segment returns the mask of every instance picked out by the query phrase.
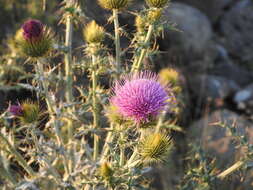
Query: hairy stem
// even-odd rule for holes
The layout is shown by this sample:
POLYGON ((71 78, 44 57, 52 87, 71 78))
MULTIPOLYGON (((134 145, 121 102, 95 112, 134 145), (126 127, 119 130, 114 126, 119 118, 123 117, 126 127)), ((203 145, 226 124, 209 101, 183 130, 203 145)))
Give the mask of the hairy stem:
POLYGON ((72 86, 73 81, 72 78, 73 73, 72 72, 72 46, 73 28, 73 24, 72 17, 71 15, 67 15, 66 24, 66 30, 65 41, 65 45, 67 49, 67 51, 64 55, 65 65, 66 86, 66 99, 67 103, 71 103, 73 101, 72 86))
POLYGON ((115 9, 113 11, 114 24, 115 36, 115 42, 116 58, 116 66, 117 76, 121 75, 120 74, 121 61, 121 57, 120 40, 120 30, 118 16, 118 11, 119 10, 115 9))
MULTIPOLYGON (((98 104, 96 92, 97 86, 97 74, 96 69, 97 61, 95 56, 93 54, 92 57, 92 91, 92 102, 93 120, 93 127, 94 129, 98 129, 99 127, 99 117, 98 108, 97 104, 98 104)), ((99 151, 99 136, 96 134, 94 134, 94 146, 93 159, 96 160, 97 160, 98 155, 99 151)))
POLYGON ((43 63, 45 63, 44 59, 38 59, 37 62, 37 71, 39 75, 39 81, 44 92, 44 95, 48 109, 50 114, 53 114, 54 111, 52 102, 53 102, 50 97, 52 97, 49 94, 48 86, 48 82, 45 75, 44 74, 43 63))
MULTIPOLYGON (((141 68, 143 60, 146 56, 148 48, 146 47, 144 48, 143 48, 138 59, 135 59, 137 60, 133 63, 131 71, 132 72, 136 71, 137 73, 141 68)), ((148 31, 146 37, 144 41, 144 45, 147 46, 149 43, 151 39, 154 28, 154 26, 153 25, 149 25, 148 31)))

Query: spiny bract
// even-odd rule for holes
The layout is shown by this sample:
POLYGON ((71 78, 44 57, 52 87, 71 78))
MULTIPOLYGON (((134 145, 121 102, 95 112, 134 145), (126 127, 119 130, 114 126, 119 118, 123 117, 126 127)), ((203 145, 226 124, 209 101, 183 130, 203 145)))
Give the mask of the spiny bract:
POLYGON ((145 137, 144 138, 141 143, 139 149, 140 147, 140 153, 143 163, 148 164, 152 164, 165 161, 168 155, 169 149, 170 151, 171 143, 170 139, 167 135, 160 133, 153 133, 155 134, 151 134, 145 137))
POLYGON ((36 58, 43 57, 47 56, 50 51, 51 49, 52 51, 53 41, 51 31, 47 29, 46 28, 40 21, 36 20, 28 20, 22 25, 23 35, 18 37, 20 38, 16 40, 22 53, 26 56, 32 58, 36 58))
POLYGON ((93 20, 94 21, 89 22, 85 28, 84 27, 83 33, 85 40, 89 43, 102 43, 105 37, 105 32, 104 28, 100 26, 93 20))

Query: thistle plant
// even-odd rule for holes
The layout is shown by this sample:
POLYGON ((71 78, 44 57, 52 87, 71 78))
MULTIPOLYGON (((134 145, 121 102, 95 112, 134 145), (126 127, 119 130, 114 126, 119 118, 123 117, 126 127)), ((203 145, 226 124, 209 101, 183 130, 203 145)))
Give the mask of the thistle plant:
MULTIPOLYGON (((84 43, 82 47, 77 47, 73 40, 77 31, 74 26, 80 24, 80 15, 84 15, 77 0, 66 0, 62 3, 60 23, 64 25, 65 30, 63 42, 54 40, 62 38, 56 36, 47 24, 35 19, 29 19, 21 24, 15 39, 15 48, 19 54, 25 55, 28 64, 33 67, 32 74, 33 80, 28 80, 24 87, 35 92, 35 101, 27 100, 17 104, 11 104, 7 110, 0 115, 0 177, 3 182, 0 186, 6 189, 36 189, 107 190, 125 189, 134 190, 152 189, 144 183, 144 174, 151 170, 155 165, 169 163, 169 154, 173 151, 175 142, 171 134, 171 125, 176 125, 177 118, 171 116, 178 105, 178 98, 181 92, 181 87, 179 74, 176 70, 168 69, 161 71, 159 75, 145 68, 143 60, 155 53, 157 48, 152 44, 165 25, 161 20, 163 11, 167 4, 168 0, 146 0, 147 8, 140 12, 136 13, 136 31, 129 49, 134 53, 130 61, 123 59, 120 43, 122 29, 119 24, 118 14, 126 9, 129 4, 136 1, 124 0, 98 0, 100 6, 113 12, 114 30, 113 35, 94 20, 85 23, 83 30, 84 43), (116 56, 110 55, 105 42, 106 35, 114 38, 116 56), (87 82, 77 82, 81 78, 87 82), (13 168, 17 168, 14 176, 13 168), (57 59, 52 59, 54 53, 57 59), (103 84, 101 78, 106 78, 103 84), (84 47, 84 51, 80 51, 84 47), (76 93, 72 92, 76 89, 76 93)), ((208 169, 208 174, 212 174, 208 169)))

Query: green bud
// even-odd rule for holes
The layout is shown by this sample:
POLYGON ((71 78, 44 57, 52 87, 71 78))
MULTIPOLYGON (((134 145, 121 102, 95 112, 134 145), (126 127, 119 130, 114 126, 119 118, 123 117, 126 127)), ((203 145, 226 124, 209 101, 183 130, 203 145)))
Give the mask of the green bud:
POLYGON ((105 163, 102 163, 99 169, 99 172, 100 176, 107 180, 108 180, 112 177, 113 173, 113 171, 107 162, 103 162, 105 163))
POLYGON ((27 101, 21 104, 22 110, 22 114, 23 115, 19 116, 22 123, 25 124, 30 124, 35 122, 39 120, 40 113, 39 109, 39 105, 36 103, 31 102, 27 101))
POLYGON ((153 133, 155 134, 151 134, 145 137, 144 138, 140 144, 140 145, 139 149, 142 160, 144 164, 152 164, 156 163, 163 162, 165 161, 168 155, 169 151, 171 147, 171 143, 170 139, 167 135, 159 133, 153 133))
POLYGON ((105 32, 104 28, 100 26, 99 26, 94 20, 89 23, 88 23, 86 27, 84 28, 83 33, 85 40, 89 43, 102 43, 105 37, 105 32))

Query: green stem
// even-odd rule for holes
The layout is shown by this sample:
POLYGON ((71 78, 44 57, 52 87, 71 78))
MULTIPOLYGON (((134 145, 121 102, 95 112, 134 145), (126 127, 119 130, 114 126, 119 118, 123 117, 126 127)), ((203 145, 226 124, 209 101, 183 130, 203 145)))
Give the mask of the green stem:
POLYGON ((10 151, 15 157, 18 162, 27 172, 31 177, 35 177, 36 175, 36 174, 33 170, 27 163, 22 156, 11 144, 6 137, 1 134, 3 133, 0 133, 0 137, 2 141, 6 144, 10 151))
POLYGON ((244 161, 239 161, 237 162, 233 165, 218 175, 217 178, 221 179, 221 180, 233 173, 235 171, 242 167, 245 163, 244 161))
MULTIPOLYGON (((139 71, 142 65, 143 60, 146 56, 148 48, 147 49, 146 47, 142 49, 139 59, 135 59, 137 60, 133 63, 131 71, 132 72, 136 71, 137 72, 139 71)), ((153 25, 149 25, 149 26, 146 38, 145 37, 144 44, 145 46, 148 45, 151 39, 154 28, 154 26, 153 25)))
POLYGON ((52 101, 50 97, 52 96, 49 95, 48 86, 48 82, 45 75, 44 74, 43 63, 44 63, 46 62, 42 59, 38 59, 37 62, 37 71, 39 75, 40 79, 41 77, 42 79, 38 81, 40 82, 42 87, 43 87, 45 98, 48 108, 50 114, 52 114, 54 111, 52 101))
MULTIPOLYGON (((72 59, 72 50, 73 32, 73 23, 72 16, 69 14, 66 19, 66 26, 65 41, 65 45, 67 49, 67 53, 66 51, 64 55, 65 67, 66 86, 66 100, 68 104, 71 104, 73 101, 73 93, 72 89, 73 83, 73 78, 72 59)), ((71 120, 68 127, 68 140, 70 144, 72 143, 73 135, 74 134, 73 129, 73 124, 71 120)), ((72 110, 71 108, 68 108, 67 112, 71 114, 72 110)))
POLYGON ((64 55, 65 65, 66 86, 66 99, 67 103, 71 103, 73 101, 72 84, 73 83, 72 76, 73 72, 72 71, 72 63, 71 65, 72 57, 72 45, 73 29, 73 25, 72 16, 70 15, 67 16, 66 25, 66 30, 65 41, 65 45, 67 49, 67 51, 64 55))
MULTIPOLYGON (((113 140, 115 136, 113 131, 109 131, 111 132, 108 132, 105 142, 103 149, 103 150, 100 161, 101 163, 105 162, 106 158, 106 157, 108 154, 110 150, 110 145, 109 145, 113 140)), ((111 130, 115 129, 114 128, 112 124, 111 125, 111 130)))
POLYGON ((160 130, 164 120, 166 113, 166 111, 165 111, 163 112, 162 112, 160 117, 159 118, 157 123, 155 132, 158 133, 160 130))
POLYGON ((121 57, 120 40, 120 30, 118 16, 118 11, 119 10, 115 9, 113 11, 114 24, 115 38, 115 42, 116 58, 116 64, 117 78, 120 74, 121 61, 121 57))
POLYGON ((64 150, 63 157, 65 170, 68 176, 70 176, 70 170, 68 166, 68 161, 67 157, 65 153, 66 152, 64 148, 63 138, 61 134, 60 129, 59 119, 55 116, 51 97, 49 94, 48 89, 48 82, 45 77, 43 67, 43 60, 41 59, 40 58, 37 62, 38 66, 38 70, 37 68, 38 73, 43 79, 40 81, 43 88, 46 101, 51 119, 52 122, 53 120, 53 124, 57 140, 59 146, 63 148, 64 150))
MULTIPOLYGON (((96 92, 97 86, 97 74, 96 69, 97 61, 95 56, 93 54, 92 56, 92 90, 92 101, 93 119, 93 128, 95 129, 99 128, 99 117, 98 108, 97 104, 98 104, 96 92)), ((97 160, 98 155, 99 151, 99 136, 96 134, 94 134, 94 146, 93 159, 96 160, 97 160)))
MULTIPOLYGON (((122 144, 120 146, 120 161, 119 165, 122 167, 125 163, 125 146, 126 145, 122 144)), ((120 138, 123 143, 124 140, 124 131, 121 131, 120 134, 120 138)))

